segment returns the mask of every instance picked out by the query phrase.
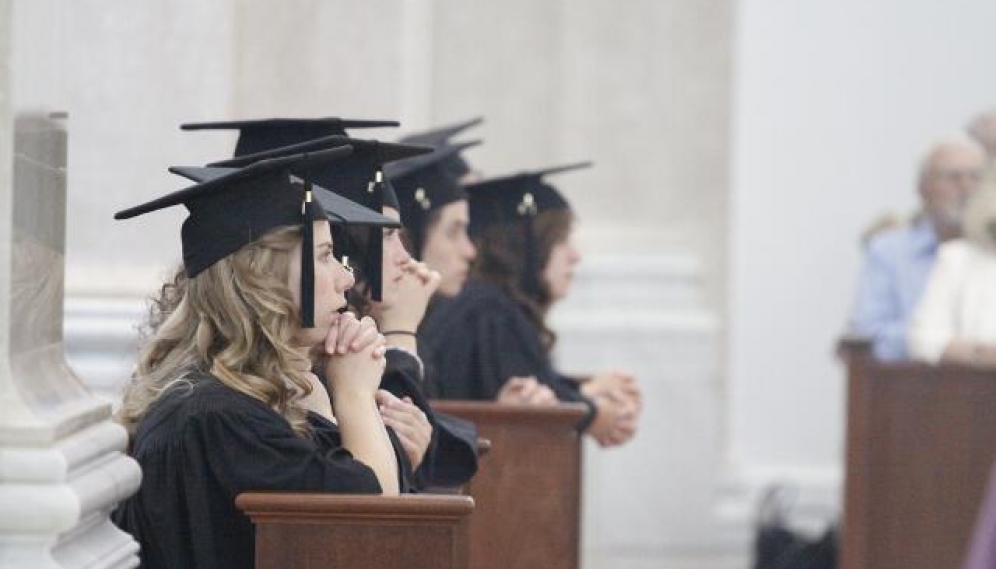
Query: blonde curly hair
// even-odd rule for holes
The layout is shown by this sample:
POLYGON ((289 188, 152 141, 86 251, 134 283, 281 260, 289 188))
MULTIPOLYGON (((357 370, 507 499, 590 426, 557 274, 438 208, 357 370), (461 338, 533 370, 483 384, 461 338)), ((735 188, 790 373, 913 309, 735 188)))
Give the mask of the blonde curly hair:
POLYGON ((292 344, 299 329, 299 313, 288 285, 291 256, 300 239, 300 227, 283 227, 271 231, 188 280, 180 270, 174 279, 164 285, 153 304, 146 330, 147 335, 132 381, 126 388, 117 418, 133 437, 138 424, 154 402, 170 389, 184 384, 191 385, 191 376, 210 373, 230 388, 260 400, 282 415, 300 436, 309 435, 305 410, 296 403, 312 391, 305 371, 309 366, 307 351, 292 344))

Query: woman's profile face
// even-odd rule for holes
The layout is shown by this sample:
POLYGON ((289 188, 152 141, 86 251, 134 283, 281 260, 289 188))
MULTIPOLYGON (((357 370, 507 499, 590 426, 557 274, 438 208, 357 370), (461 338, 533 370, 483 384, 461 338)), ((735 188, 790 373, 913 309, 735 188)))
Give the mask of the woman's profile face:
MULTIPOLYGON (((325 340, 333 322, 339 317, 339 310, 346 306, 345 292, 354 285, 353 275, 335 258, 332 248, 333 244, 328 220, 314 221, 314 328, 301 328, 298 335, 302 344, 310 347, 322 344, 325 340)), ((300 293, 301 277, 301 242, 299 241, 291 253, 289 272, 289 285, 296 306, 300 309, 301 303, 300 293)))
MULTIPOLYGON (((405 248, 400 236, 400 230, 395 228, 384 228, 383 233, 383 241, 382 298, 381 305, 387 307, 391 306, 397 301, 397 287, 399 282, 405 275, 404 266, 411 260, 411 256, 405 248)), ((383 215, 397 221, 401 220, 399 211, 390 207, 383 207, 383 215)))
POLYGON ((542 273, 543 281, 553 301, 559 301, 568 295, 573 280, 575 267, 580 262, 581 257, 573 241, 573 229, 570 229, 564 238, 556 242, 551 249, 547 262, 542 273))
POLYGON ((439 209, 439 220, 427 228, 423 247, 422 259, 430 268, 439 272, 442 278, 437 292, 445 296, 457 296, 467 279, 471 263, 476 256, 476 250, 468 235, 469 215, 469 206, 467 200, 460 200, 448 204, 439 209))

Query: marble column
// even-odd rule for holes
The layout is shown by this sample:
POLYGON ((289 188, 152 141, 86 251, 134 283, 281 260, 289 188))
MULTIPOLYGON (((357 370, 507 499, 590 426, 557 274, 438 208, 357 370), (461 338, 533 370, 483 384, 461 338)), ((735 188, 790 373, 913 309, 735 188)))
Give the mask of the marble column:
MULTIPOLYGON (((22 113, 15 115, 9 98, 0 97, 0 274, 0 498, 0 568, 121 568, 137 566, 137 543, 110 523, 108 515, 117 502, 138 490, 141 474, 137 464, 123 453, 128 439, 123 428, 111 420, 111 406, 89 393, 65 362, 62 338, 66 195, 66 135, 64 114, 22 113)), ((6 65, 0 68, 0 94, 9 90, 12 80, 6 65)))

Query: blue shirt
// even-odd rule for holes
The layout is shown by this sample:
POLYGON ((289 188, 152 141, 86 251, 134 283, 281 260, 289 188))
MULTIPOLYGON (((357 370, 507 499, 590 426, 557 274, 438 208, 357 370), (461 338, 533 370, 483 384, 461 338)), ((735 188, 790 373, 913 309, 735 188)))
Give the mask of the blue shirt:
POLYGON ((886 231, 872 239, 868 244, 851 321, 851 332, 872 338, 874 355, 883 360, 900 360, 908 358, 906 339, 910 321, 924 290, 937 254, 938 240, 932 224, 925 217, 911 224, 886 231))

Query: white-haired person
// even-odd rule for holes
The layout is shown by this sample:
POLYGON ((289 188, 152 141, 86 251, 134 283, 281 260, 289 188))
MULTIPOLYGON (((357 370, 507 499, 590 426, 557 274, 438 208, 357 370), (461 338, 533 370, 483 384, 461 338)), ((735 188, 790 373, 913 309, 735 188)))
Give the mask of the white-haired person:
POLYGON ((965 134, 956 134, 932 144, 921 163, 917 188, 922 210, 910 222, 883 230, 869 239, 865 247, 864 260, 850 322, 850 332, 872 339, 874 356, 881 360, 908 360, 907 337, 910 322, 936 258, 939 245, 961 236, 966 204, 977 187, 985 165, 985 153, 977 142, 965 134))

